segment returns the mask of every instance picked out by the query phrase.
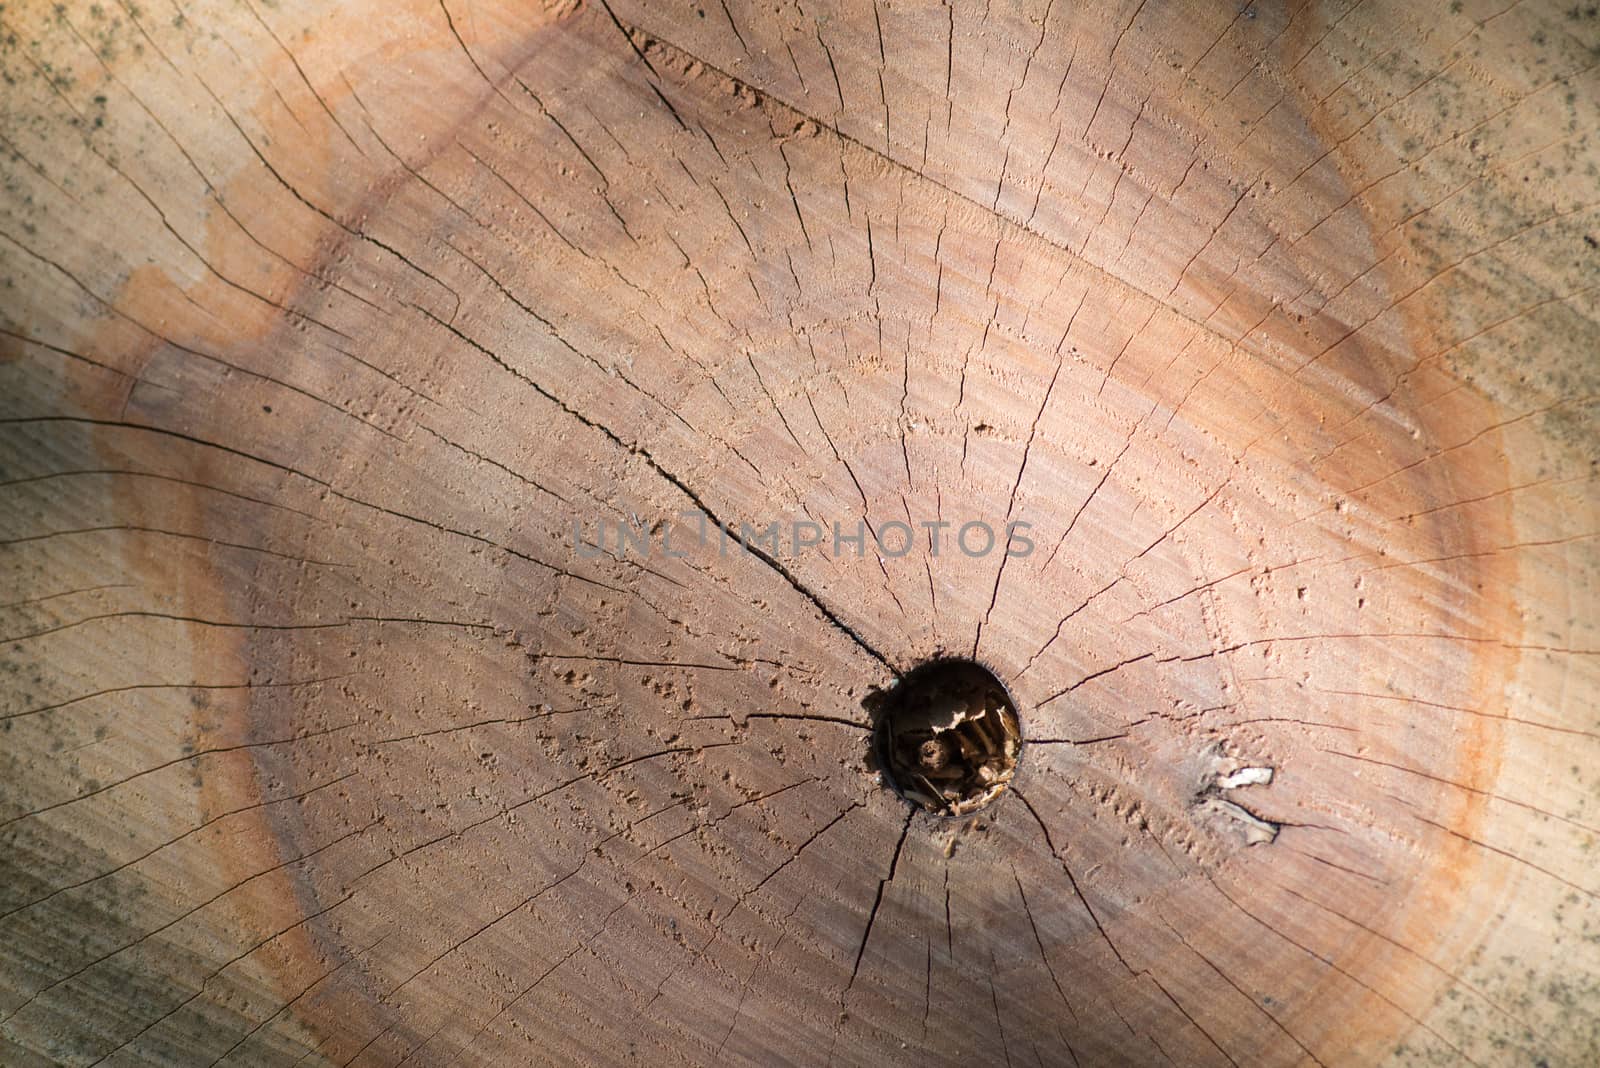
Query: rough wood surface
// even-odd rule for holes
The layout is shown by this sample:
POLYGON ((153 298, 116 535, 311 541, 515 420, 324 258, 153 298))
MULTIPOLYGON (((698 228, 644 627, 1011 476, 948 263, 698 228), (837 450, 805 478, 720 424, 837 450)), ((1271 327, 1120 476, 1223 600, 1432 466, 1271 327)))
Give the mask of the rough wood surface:
POLYGON ((1567 0, 1283 3, 586 3, 23 0, 0 11, 0 575, 0 1061, 7 1065, 896 1064, 1594 1064, 1600 1056, 1600 645, 1596 403, 1600 396, 1600 16, 1567 0), (1013 788, 972 820, 916 814, 870 773, 864 699, 934 653, 975 655, 1009 683, 1029 737, 1013 788), (831 552, 579 556, 572 522, 691 524, 687 509, 727 522, 1029 521, 1039 550, 1026 557, 831 552))

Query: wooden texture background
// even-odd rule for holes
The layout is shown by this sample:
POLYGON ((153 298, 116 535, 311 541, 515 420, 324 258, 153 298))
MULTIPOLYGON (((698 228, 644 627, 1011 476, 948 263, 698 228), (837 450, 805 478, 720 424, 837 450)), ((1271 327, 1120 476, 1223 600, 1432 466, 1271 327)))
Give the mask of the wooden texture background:
POLYGON ((0 12, 0 1060, 6 1065, 974 1064, 1043 1065, 1592 1065, 1600 1061, 1600 505, 1595 494, 1600 390, 1600 14, 1567 0, 873 3, 183 0, 15 1, 0 12), (971 821, 918 816, 871 775, 863 699, 937 652, 978 656, 1012 686, 1030 739, 1014 789, 971 821), (691 524, 686 509, 726 522, 1031 522, 1030 557, 911 553, 579 557, 572 522, 691 524), (1270 784, 1222 788, 1241 767, 1273 768, 1270 784), (1245 812, 1277 829, 1252 845, 1245 812))

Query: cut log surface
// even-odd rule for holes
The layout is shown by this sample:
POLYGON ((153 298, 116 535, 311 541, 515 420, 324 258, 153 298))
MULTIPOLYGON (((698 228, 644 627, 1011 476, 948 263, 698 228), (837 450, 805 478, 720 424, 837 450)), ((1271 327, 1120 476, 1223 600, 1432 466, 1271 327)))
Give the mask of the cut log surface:
POLYGON ((1600 13, 1568 0, 807 4, 302 0, 18 1, 0 11, 0 840, 0 1064, 37 1065, 1568 1065, 1600 1064, 1600 198, 1600 13), (975 813, 947 818, 897 795, 873 763, 873 719, 898 676, 935 657, 975 658, 1006 684, 1025 738, 1009 789, 975 813), (1002 544, 963 552, 960 528, 983 522, 1002 544))

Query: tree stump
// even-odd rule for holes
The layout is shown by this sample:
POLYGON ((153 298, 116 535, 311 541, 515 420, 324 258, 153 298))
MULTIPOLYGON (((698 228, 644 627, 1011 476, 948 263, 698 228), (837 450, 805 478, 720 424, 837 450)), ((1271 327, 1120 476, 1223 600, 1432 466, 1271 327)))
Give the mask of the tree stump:
POLYGON ((1600 1056, 1600 634, 1597 630, 1600 16, 1569 2, 791 4, 434 0, 22 3, 4 9, 0 483, 4 553, 0 1060, 7 1065, 456 1065, 499 1064, 1592 1065, 1600 1056), (959 665, 930 691, 913 686, 928 662, 959 665))

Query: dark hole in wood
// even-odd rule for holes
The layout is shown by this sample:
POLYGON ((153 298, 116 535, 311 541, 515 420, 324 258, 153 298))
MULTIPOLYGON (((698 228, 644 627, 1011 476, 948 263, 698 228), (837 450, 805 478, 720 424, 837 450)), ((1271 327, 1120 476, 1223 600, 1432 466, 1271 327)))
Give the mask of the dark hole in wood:
POLYGON ((984 806, 1003 793, 1013 777, 1022 746, 1021 728, 1015 705, 1005 685, 987 668, 973 660, 949 658, 929 661, 908 672, 893 688, 872 703, 875 719, 873 744, 877 767, 889 785, 903 797, 929 811, 947 815, 963 815, 984 806))

